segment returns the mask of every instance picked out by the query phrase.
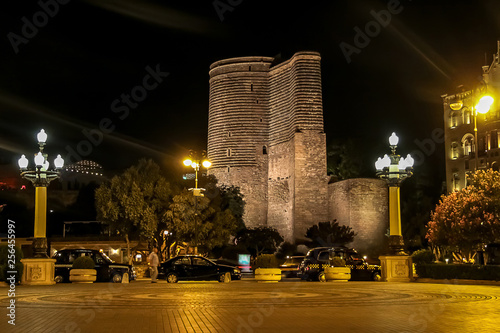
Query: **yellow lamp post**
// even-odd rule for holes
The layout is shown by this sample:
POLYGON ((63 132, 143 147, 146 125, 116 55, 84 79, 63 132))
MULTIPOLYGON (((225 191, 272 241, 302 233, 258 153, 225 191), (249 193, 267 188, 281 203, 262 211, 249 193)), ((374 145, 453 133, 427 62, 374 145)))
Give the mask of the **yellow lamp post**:
POLYGON ((487 95, 482 97, 481 97, 478 103, 474 108, 473 117, 474 115, 474 129, 475 153, 475 170, 478 170, 479 165, 478 162, 479 148, 478 144, 477 129, 477 117, 478 113, 482 114, 486 114, 489 111, 491 106, 494 101, 494 100, 491 96, 487 95))
POLYGON ((60 177, 59 170, 64 166, 64 161, 59 154, 54 161, 55 170, 49 170, 48 154, 42 153, 47 139, 47 135, 43 129, 37 135, 39 150, 34 159, 35 165, 34 170, 28 170, 29 161, 23 154, 18 162, 21 172, 21 177, 31 181, 35 188, 35 216, 34 225, 33 258, 23 259, 22 261, 25 267, 22 282, 28 284, 54 284, 54 260, 48 258, 47 251, 46 224, 47 188, 51 181, 60 177))
POLYGON ((407 178, 412 176, 414 160, 409 153, 406 158, 396 154, 396 150, 399 139, 394 132, 389 139, 391 154, 378 159, 375 163, 377 171, 377 176, 386 181, 389 187, 389 223, 390 229, 389 244, 389 251, 388 255, 380 257, 382 268, 382 279, 385 281, 409 281, 412 276, 412 269, 411 258, 404 252, 404 242, 401 227, 400 198, 400 184, 407 178))
POLYGON ((192 153, 190 157, 185 159, 182 163, 186 166, 190 166, 194 169, 195 173, 195 188, 189 188, 189 190, 193 192, 193 195, 195 199, 195 215, 194 219, 195 233, 195 242, 194 253, 197 254, 198 252, 198 242, 197 219, 197 211, 198 197, 202 197, 204 196, 203 192, 206 190, 203 188, 198 188, 198 173, 200 169, 200 165, 207 169, 211 166, 211 162, 207 159, 201 158, 201 159, 197 157, 192 153))

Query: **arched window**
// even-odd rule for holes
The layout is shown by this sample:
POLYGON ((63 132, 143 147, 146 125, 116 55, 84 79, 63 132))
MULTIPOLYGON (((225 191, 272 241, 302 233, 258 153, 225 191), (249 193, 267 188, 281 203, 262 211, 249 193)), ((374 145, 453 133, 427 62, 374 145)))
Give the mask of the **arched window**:
POLYGON ((451 159, 455 160, 456 159, 459 157, 459 153, 458 148, 459 146, 457 142, 453 142, 451 145, 451 159))
POLYGON ((267 147, 265 146, 263 146, 262 151, 262 152, 265 156, 267 153, 267 147))
POLYGON ((475 148, 474 137, 472 134, 468 133, 462 139, 462 144, 464 151, 464 156, 468 156, 472 153, 475 152, 475 148))
POLYGON ((450 115, 450 128, 454 128, 457 127, 458 123, 458 121, 457 112, 452 112, 450 115))
POLYGON ((468 108, 464 108, 463 111, 463 123, 466 124, 470 124, 471 122, 471 112, 468 108))

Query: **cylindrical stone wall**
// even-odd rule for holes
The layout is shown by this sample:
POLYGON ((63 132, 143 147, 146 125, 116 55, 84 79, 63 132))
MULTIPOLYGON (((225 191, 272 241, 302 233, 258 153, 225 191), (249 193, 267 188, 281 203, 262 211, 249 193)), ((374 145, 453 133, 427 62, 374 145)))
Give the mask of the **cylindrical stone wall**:
POLYGON ((347 245, 354 248, 361 254, 375 258, 384 253, 386 249, 387 238, 386 234, 389 226, 388 217, 388 188, 385 180, 375 179, 360 178, 358 179, 350 179, 329 184, 328 186, 329 200, 329 220, 335 219, 342 225, 350 226, 357 234, 353 243, 347 245))
POLYGON ((210 66, 210 89, 208 135, 208 156, 212 163, 210 173, 216 176, 221 184, 239 186, 246 202, 244 219, 247 227, 267 224, 267 194, 268 164, 267 157, 268 150, 269 98, 269 68, 273 59, 268 57, 242 57, 217 61, 210 66))

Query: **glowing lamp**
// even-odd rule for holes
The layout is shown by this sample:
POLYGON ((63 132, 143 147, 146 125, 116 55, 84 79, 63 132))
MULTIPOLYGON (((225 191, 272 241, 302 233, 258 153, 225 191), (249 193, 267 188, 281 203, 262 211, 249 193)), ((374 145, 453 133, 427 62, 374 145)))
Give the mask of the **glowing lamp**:
POLYGON ((19 160, 18 159, 18 164, 21 170, 22 169, 26 169, 28 165, 28 163, 29 163, 27 158, 26 158, 24 154, 23 154, 19 160))
POLYGON ((45 159, 41 152, 37 152, 39 153, 35 155, 35 159, 34 159, 36 167, 42 167, 45 161, 45 159))
POLYGON ((203 167, 208 168, 211 166, 211 162, 207 160, 204 160, 202 163, 203 167))
POLYGON ((381 161, 383 162, 381 164, 383 168, 387 168, 391 165, 391 161, 390 157, 386 154, 385 154, 381 161))
POLYGON ((56 159, 54 160, 54 164, 56 169, 61 169, 63 167, 64 163, 64 161, 60 154, 58 154, 56 159))
POLYGON ((401 157, 398 164, 398 169, 401 170, 405 170, 406 168, 406 162, 404 158, 405 157, 401 157))
POLYGON ((191 161, 193 160, 187 159, 183 161, 183 164, 186 166, 191 166, 193 162, 191 161))
POLYGON ((483 114, 487 113, 490 109, 491 106, 494 101, 494 99, 490 96, 483 96, 479 101, 476 107, 477 112, 483 114))
POLYGON ((407 169, 409 166, 410 168, 413 167, 414 163, 414 159, 412 158, 410 154, 408 154, 405 160, 406 161, 406 165, 407 169))
POLYGON ((44 130, 45 129, 41 129, 41 131, 37 134, 37 138, 39 143, 45 143, 47 139, 47 135, 44 130))
POLYGON ((397 145, 399 141, 399 139, 395 133, 394 131, 391 136, 389 138, 389 142, 391 146, 397 146, 397 145))

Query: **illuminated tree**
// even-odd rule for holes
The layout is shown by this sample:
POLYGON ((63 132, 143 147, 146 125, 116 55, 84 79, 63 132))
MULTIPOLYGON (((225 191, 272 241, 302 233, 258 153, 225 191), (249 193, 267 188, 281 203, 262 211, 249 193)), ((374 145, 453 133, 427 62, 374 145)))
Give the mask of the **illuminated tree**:
POLYGON ((427 226, 426 238, 432 245, 458 250, 457 254, 466 260, 470 260, 473 252, 480 244, 487 244, 500 239, 500 173, 490 169, 486 171, 480 170, 470 175, 469 184, 466 188, 442 197, 439 203, 431 214, 431 218, 427 226))
POLYGON ((241 230, 236 237, 236 242, 238 245, 242 245, 246 247, 253 255, 258 256, 264 252, 273 253, 277 250, 279 245, 283 242, 283 238, 275 228, 267 227, 255 227, 241 230))
POLYGON ((137 166, 132 166, 121 175, 113 177, 110 182, 104 183, 96 190, 96 207, 98 219, 109 224, 110 230, 116 232, 124 237, 127 243, 129 262, 131 261, 129 236, 136 235, 143 238, 150 239, 156 234, 162 223, 165 223, 164 216, 168 208, 171 192, 169 184, 161 174, 159 166, 151 160, 141 159, 137 166))

